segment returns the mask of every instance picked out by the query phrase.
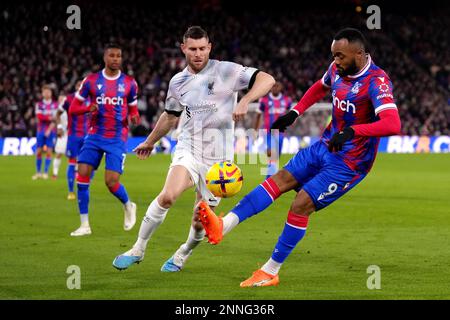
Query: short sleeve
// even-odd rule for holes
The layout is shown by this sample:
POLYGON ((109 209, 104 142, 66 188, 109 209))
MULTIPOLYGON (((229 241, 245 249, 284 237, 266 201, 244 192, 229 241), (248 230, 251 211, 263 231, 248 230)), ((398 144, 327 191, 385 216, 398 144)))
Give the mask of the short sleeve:
POLYGON ((387 75, 384 73, 379 76, 372 77, 370 81, 369 90, 369 95, 372 103, 374 107, 375 114, 387 109, 397 109, 394 98, 393 93, 393 86, 391 81, 387 75))
POLYGON ((184 106, 180 104, 179 99, 176 93, 172 84, 172 82, 170 82, 165 103, 165 111, 176 115, 179 116, 184 109, 184 106))
POLYGON ((252 79, 252 77, 258 70, 252 67, 246 67, 236 63, 230 62, 226 62, 222 61, 220 67, 220 72, 222 77, 226 83, 230 84, 230 89, 233 91, 238 91, 248 89, 252 79))
POLYGON ((136 81, 134 80, 136 79, 132 79, 132 80, 129 93, 127 99, 129 107, 130 106, 136 106, 138 101, 138 86, 136 81))
POLYGON ((331 86, 332 68, 334 64, 334 62, 332 62, 323 76, 322 75, 321 81, 323 85, 327 87, 331 87, 331 86))
POLYGON ((82 101, 86 100, 89 96, 90 89, 90 85, 89 76, 83 80, 79 90, 78 91, 75 96, 78 99, 82 101))

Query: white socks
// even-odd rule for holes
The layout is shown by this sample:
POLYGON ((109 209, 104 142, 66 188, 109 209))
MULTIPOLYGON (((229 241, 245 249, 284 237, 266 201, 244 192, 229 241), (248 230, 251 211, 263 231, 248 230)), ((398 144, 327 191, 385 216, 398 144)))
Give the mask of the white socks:
POLYGON ((88 214, 80 214, 81 226, 82 227, 89 227, 89 219, 88 214))
POLYGON ((205 236, 205 232, 203 229, 197 232, 191 224, 190 230, 187 241, 177 250, 176 254, 179 254, 185 256, 191 253, 191 251, 201 243, 205 236))
POLYGON ((239 218, 235 213, 231 212, 229 212, 223 219, 223 235, 227 234, 230 231, 236 226, 239 224, 239 218))
POLYGON ((148 240, 149 240, 153 233, 164 220, 166 216, 169 209, 166 209, 160 206, 156 197, 149 206, 141 224, 139 232, 138 239, 134 246, 140 250, 145 251, 147 244, 148 240))
POLYGON ((270 258, 262 267, 261 269, 265 272, 269 274, 274 276, 277 275, 282 265, 282 263, 279 263, 270 258))
POLYGON ((53 175, 56 176, 58 175, 59 169, 61 162, 61 158, 57 158, 55 157, 53 161, 53 175))

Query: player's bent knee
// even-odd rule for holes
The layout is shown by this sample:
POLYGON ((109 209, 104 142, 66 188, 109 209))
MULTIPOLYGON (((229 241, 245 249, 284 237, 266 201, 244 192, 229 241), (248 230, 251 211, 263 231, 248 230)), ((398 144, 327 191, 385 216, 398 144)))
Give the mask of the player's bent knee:
POLYGON ((308 194, 302 189, 297 195, 294 201, 291 206, 290 211, 295 214, 302 215, 309 215, 315 211, 316 210, 314 202, 312 200, 308 194))
POLYGON ((168 208, 172 206, 175 202, 177 198, 175 194, 168 192, 162 192, 158 197, 158 202, 161 207, 168 208))
POLYGON ((297 181, 287 170, 283 169, 281 169, 274 175, 270 177, 276 184, 278 187, 281 193, 284 193, 289 191, 298 186, 298 182, 297 181))

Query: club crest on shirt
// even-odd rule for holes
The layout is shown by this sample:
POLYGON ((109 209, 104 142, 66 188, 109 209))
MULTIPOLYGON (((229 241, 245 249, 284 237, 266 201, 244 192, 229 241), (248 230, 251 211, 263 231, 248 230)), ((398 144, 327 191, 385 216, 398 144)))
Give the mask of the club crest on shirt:
POLYGON ((361 83, 357 82, 356 82, 352 88, 351 91, 352 93, 357 94, 359 93, 359 88, 361 87, 361 83))
POLYGON ((119 84, 118 87, 118 92, 125 92, 125 88, 124 84, 119 84))

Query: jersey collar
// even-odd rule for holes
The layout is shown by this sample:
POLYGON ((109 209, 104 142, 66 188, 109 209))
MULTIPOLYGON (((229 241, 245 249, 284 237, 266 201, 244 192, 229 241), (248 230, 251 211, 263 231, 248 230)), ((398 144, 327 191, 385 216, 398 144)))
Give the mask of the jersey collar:
POLYGON ((282 98, 282 94, 281 93, 277 96, 274 96, 270 91, 269 95, 272 100, 280 100, 282 98))
POLYGON ((107 76, 104 68, 102 71, 102 73, 103 77, 108 80, 116 80, 121 76, 121 72, 119 69, 119 73, 116 76, 112 77, 107 76))
POLYGON ((354 79, 359 77, 366 73, 370 67, 372 60, 370 54, 367 55, 367 60, 366 64, 363 68, 362 70, 357 73, 353 75, 348 75, 347 77, 351 79, 354 79))

